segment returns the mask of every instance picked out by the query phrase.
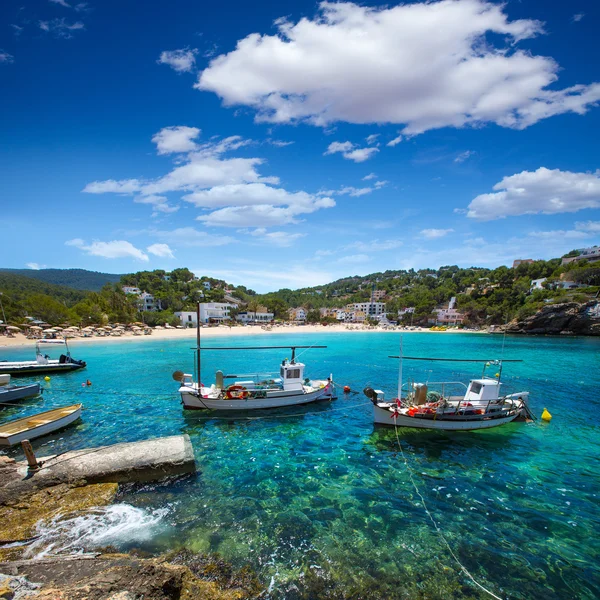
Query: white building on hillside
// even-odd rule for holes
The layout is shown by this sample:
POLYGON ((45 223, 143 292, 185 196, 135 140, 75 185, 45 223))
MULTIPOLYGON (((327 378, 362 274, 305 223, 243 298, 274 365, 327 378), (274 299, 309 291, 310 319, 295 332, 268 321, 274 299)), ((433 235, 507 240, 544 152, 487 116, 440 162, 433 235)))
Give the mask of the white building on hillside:
POLYGON ((273 321, 274 317, 274 313, 264 312, 240 312, 236 317, 237 320, 243 323, 250 323, 254 322, 259 323, 267 323, 273 321))
POLYGON ((125 294, 129 295, 130 294, 140 295, 141 294, 141 290, 139 288, 130 286, 122 286, 122 290, 125 294))
POLYGON ((433 323, 436 325, 458 325, 463 323, 464 315, 455 309, 456 302, 456 298, 452 297, 448 304, 448 308, 442 309, 434 309, 435 317, 428 319, 429 323, 433 323))
POLYGON ((531 293, 535 290, 543 290, 544 288, 543 283, 548 279, 546 278, 539 278, 541 279, 536 279, 531 281, 530 288, 531 293))
POLYGON ((293 308, 288 311, 288 313, 290 320, 297 321, 305 321, 307 316, 307 312, 304 308, 298 307, 300 308, 293 308))
POLYGON ((572 262, 576 262, 582 260, 586 260, 590 262, 595 262, 600 260, 600 246, 591 246, 593 247, 578 249, 579 255, 572 257, 562 258, 561 265, 564 265, 572 262))
POLYGON ((139 295, 139 300, 138 300, 141 311, 155 311, 162 310, 162 308, 160 300, 155 298, 153 295, 146 292, 144 292, 139 295))
POLYGON ((353 310, 363 312, 368 317, 376 317, 382 314, 385 314, 385 310, 386 304, 382 302, 366 302, 362 303, 356 303, 349 305, 353 310))
MULTIPOLYGON (((200 303, 200 319, 202 324, 213 323, 219 323, 230 319, 230 310, 238 306, 234 304, 214 302, 212 303, 200 303)), ((196 311, 179 311, 174 313, 180 320, 183 326, 197 325, 197 315, 196 311)))

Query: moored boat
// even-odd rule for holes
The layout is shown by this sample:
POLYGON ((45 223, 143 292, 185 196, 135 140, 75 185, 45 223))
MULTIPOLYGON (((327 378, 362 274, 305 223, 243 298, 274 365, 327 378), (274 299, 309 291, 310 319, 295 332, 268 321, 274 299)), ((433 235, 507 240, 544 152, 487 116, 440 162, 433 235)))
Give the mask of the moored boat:
POLYGON ((77 421, 81 417, 82 404, 76 404, 57 408, 11 421, 0 426, 0 446, 9 446, 17 444, 26 439, 31 440, 48 434, 63 428, 77 421))
MULTIPOLYGON (((501 391, 502 360, 467 359, 450 359, 411 357, 402 357, 402 351, 399 357, 401 366, 403 360, 424 360, 462 362, 478 362, 484 364, 481 378, 470 380, 468 386, 462 382, 409 383, 406 387, 402 384, 402 365, 400 369, 397 398, 390 402, 385 401, 384 392, 368 387, 363 392, 373 402, 373 415, 375 424, 403 427, 450 431, 487 429, 509 423, 516 420, 525 420, 533 416, 527 404, 529 391, 503 395, 501 391), (485 377, 485 369, 492 366, 498 371, 493 377, 485 377), (451 393, 458 385, 467 390, 462 395, 451 393)), ((521 362, 516 359, 503 362, 521 362)))
POLYGON ((36 356, 35 360, 25 361, 0 362, 0 374, 8 374, 14 376, 27 376, 31 375, 52 373, 57 374, 81 369, 86 367, 86 362, 74 359, 71 355, 66 338, 63 340, 47 340, 43 339, 36 342, 36 356), (52 345, 65 345, 65 352, 57 359, 52 359, 45 353, 45 349, 52 345))
MULTIPOLYGON (((337 396, 331 374, 328 379, 312 380, 304 377, 305 364, 296 361, 296 348, 325 348, 325 346, 275 346, 236 348, 201 347, 200 338, 200 326, 197 327, 196 368, 199 382, 195 382, 193 375, 177 371, 173 374, 173 378, 181 383, 179 391, 184 409, 206 409, 236 411, 241 411, 284 407, 304 404, 320 400, 334 400, 337 396), (267 349, 292 349, 291 360, 283 360, 277 375, 225 375, 221 370, 217 371, 214 385, 206 386, 201 383, 201 352, 215 350, 264 350, 267 349)), ((199 309, 197 317, 200 324, 199 309)))
POLYGON ((0 407, 6 404, 18 401, 24 399, 36 396, 40 394, 40 384, 36 383, 24 385, 15 385, 10 383, 11 379, 11 375, 0 375, 0 407))

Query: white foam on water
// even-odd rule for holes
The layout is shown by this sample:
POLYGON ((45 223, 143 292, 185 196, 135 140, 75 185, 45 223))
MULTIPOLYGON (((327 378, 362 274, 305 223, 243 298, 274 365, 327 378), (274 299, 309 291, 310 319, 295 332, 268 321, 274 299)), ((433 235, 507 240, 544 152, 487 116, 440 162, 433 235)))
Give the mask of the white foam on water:
POLYGON ((130 505, 121 503, 95 509, 76 516, 58 516, 50 521, 38 525, 36 534, 38 536, 28 549, 26 555, 33 558, 42 558, 50 554, 75 554, 93 550, 104 546, 137 543, 149 540, 165 525, 162 521, 170 509, 162 508, 150 512, 130 505))

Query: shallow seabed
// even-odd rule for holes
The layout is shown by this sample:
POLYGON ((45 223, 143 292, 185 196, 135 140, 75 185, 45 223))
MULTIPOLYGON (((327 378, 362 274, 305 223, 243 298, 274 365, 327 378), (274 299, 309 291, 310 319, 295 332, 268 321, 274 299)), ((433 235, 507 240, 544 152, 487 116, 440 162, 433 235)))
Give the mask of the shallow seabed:
MULTIPOLYGON (((393 428, 374 428, 370 406, 362 394, 342 395, 334 402, 226 418, 181 410, 172 371, 193 369, 189 339, 73 347, 74 356, 89 361, 86 371, 51 379, 42 399, 0 412, 1 421, 82 400, 86 408, 80 425, 64 431, 53 441, 45 438, 34 444, 37 454, 180 433, 191 435, 199 469, 198 476, 166 484, 125 487, 118 505, 77 523, 73 530, 87 549, 108 544, 157 552, 183 546, 196 551, 217 551, 237 566, 252 565, 274 598, 487 598, 463 573, 433 526, 411 482, 393 428), (80 386, 88 378, 92 387, 80 386)), ((600 597, 600 491, 599 428, 600 339, 507 337, 504 358, 524 358, 524 363, 504 364, 505 391, 531 391, 530 406, 538 416, 546 406, 553 416, 552 423, 514 424, 483 432, 443 433, 398 429, 400 443, 426 504, 456 556, 477 580, 500 597, 554 599, 600 597)), ((325 344, 328 350, 311 349, 302 355, 309 377, 322 378, 332 372, 336 381, 360 392, 366 384, 383 389, 389 399, 395 395, 398 361, 386 357, 398 353, 399 336, 370 334, 277 336, 273 343, 325 344)), ((425 334, 404 334, 406 355, 495 359, 501 357, 501 336, 425 334)), ((203 352, 203 382, 212 382, 216 368, 235 373, 272 372, 289 353, 275 350, 251 352, 203 352)), ((420 381, 465 380, 481 374, 479 365, 404 362, 404 377, 420 381)), ((57 523, 52 531, 44 531, 56 552, 70 528, 57 523)), ((269 338, 208 341, 206 345, 267 345, 269 338)), ((25 350, 0 351, 0 359, 26 357, 25 350)), ((65 538, 61 545, 71 551, 78 545, 65 538)))

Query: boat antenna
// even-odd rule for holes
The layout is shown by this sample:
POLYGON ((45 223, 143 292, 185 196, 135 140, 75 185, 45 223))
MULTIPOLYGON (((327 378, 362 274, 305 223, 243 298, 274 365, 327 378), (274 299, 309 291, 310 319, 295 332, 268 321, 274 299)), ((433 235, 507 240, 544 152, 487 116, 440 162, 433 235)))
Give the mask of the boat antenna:
POLYGON ((201 383, 201 354, 200 350, 201 346, 201 338, 200 309, 200 302, 197 302, 197 353, 197 372, 198 388, 198 392, 200 392, 201 383))
POLYGON ((401 332, 400 337, 399 365, 398 384, 398 388, 397 397, 400 402, 402 402, 401 394, 402 384, 403 357, 403 335, 401 332))

